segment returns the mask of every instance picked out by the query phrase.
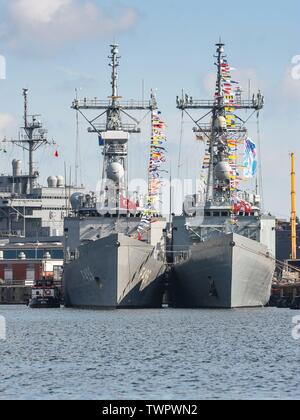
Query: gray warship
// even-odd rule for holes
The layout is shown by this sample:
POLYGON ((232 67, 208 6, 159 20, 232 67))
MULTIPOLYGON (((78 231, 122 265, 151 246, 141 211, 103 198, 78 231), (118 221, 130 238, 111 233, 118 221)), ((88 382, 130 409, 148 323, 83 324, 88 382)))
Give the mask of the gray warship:
POLYGON ((0 173, 0 240, 2 244, 24 242, 28 243, 51 242, 61 242, 63 237, 63 221, 69 210, 69 198, 76 192, 83 192, 84 188, 67 185, 64 176, 49 175, 46 187, 40 184, 40 175, 35 158, 35 152, 42 147, 56 147, 55 143, 47 139, 48 133, 41 121, 41 115, 29 115, 28 89, 23 89, 24 105, 24 123, 17 139, 5 139, 0 142, 0 152, 4 158, 8 154, 7 145, 14 145, 28 153, 28 171, 24 170, 22 161, 18 159, 12 160, 12 172, 8 174, 0 173))
POLYGON ((97 134, 103 151, 103 180, 98 194, 83 195, 75 194, 71 199, 73 214, 65 219, 64 230, 65 267, 64 272, 64 293, 66 307, 101 309, 134 308, 158 308, 162 306, 164 290, 165 255, 164 239, 165 219, 157 214, 149 220, 140 201, 141 197, 129 198, 127 169, 128 165, 128 145, 130 134, 141 132, 138 120, 128 113, 135 111, 144 111, 148 114, 157 109, 156 99, 152 94, 151 101, 123 101, 118 92, 118 70, 119 64, 118 45, 112 45, 110 57, 112 94, 107 100, 75 100, 72 107, 84 117, 89 124, 89 132, 97 134), (91 120, 85 114, 86 110, 100 111, 100 115, 91 120), (123 123, 122 116, 130 119, 133 123, 123 123), (102 115, 106 117, 105 123, 100 123, 102 115))
POLYGON ((198 140, 205 142, 207 148, 203 166, 203 177, 202 190, 195 195, 186 199, 183 215, 173 218, 171 252, 169 258, 174 266, 171 290, 172 300, 175 307, 190 308, 228 308, 261 307, 267 304, 270 297, 272 281, 275 269, 275 218, 263 214, 259 189, 259 175, 257 169, 256 150, 255 143, 249 138, 246 123, 252 115, 259 114, 264 105, 264 98, 260 92, 244 101, 241 88, 232 80, 231 69, 225 54, 225 45, 221 41, 216 45, 217 49, 216 61, 217 71, 216 93, 213 100, 196 100, 186 94, 177 99, 177 107, 192 118, 196 126, 194 130, 198 140), (240 167, 237 162, 240 147, 245 148, 248 158, 240 167), (243 190, 245 177, 254 179, 255 185, 252 191, 243 190), (192 112, 199 109, 206 111, 203 117, 194 117, 192 112), (242 110, 248 114, 245 121, 240 115, 242 110), (209 115, 212 120, 204 122, 209 115))

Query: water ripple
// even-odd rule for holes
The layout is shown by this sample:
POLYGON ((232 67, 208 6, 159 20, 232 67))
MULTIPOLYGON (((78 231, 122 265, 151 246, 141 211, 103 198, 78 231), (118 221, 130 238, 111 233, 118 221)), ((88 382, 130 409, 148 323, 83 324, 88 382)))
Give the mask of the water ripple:
POLYGON ((300 399, 300 380, 297 374, 300 358, 300 341, 293 340, 291 336, 293 311, 287 310, 267 309, 231 311, 159 310, 100 312, 66 310, 31 310, 21 307, 10 307, 2 306, 0 312, 7 320, 8 337, 6 342, 0 341, 1 370, 0 375, 0 399, 205 399, 300 399))

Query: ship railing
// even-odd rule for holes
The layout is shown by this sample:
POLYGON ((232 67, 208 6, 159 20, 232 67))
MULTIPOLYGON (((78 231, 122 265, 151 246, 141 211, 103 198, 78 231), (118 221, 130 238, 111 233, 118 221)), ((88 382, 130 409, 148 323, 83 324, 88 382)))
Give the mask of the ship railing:
MULTIPOLYGON (((208 123, 206 124, 199 124, 199 126, 198 127, 194 127, 193 131, 196 133, 211 133, 212 129, 212 125, 208 123)), ((234 124, 233 127, 228 127, 226 131, 229 132, 247 132, 247 128, 242 124, 238 123, 239 124, 234 124)))
POLYGON ((191 250, 184 250, 186 251, 180 250, 181 251, 177 250, 179 251, 172 251, 173 256, 175 263, 181 263, 190 259, 191 257, 191 250))
POLYGON ((177 108, 180 109, 193 109, 206 108, 210 109, 215 107, 216 106, 216 102, 213 100, 179 100, 177 103, 177 108))
MULTIPOLYGON (((141 131, 141 129, 136 126, 138 125, 134 124, 121 124, 119 128, 119 131, 122 131, 130 133, 140 133, 141 131)), ((93 128, 88 128, 88 132, 91 133, 100 133, 104 132, 109 131, 109 128, 106 126, 108 125, 104 123, 102 124, 93 124, 93 128)))
POLYGON ((114 155, 118 155, 117 154, 122 156, 126 156, 128 152, 128 148, 121 145, 110 145, 112 146, 108 146, 106 150, 106 155, 110 155, 110 154, 114 155))
MULTIPOLYGON (((216 100, 206 100, 182 99, 177 101, 177 108, 181 110, 190 109, 207 109, 220 108, 220 107, 216 100)), ((254 109, 259 110, 263 108, 263 101, 257 99, 249 100, 239 100, 235 99, 229 103, 222 103, 221 108, 227 108, 248 109, 254 109)))
MULTIPOLYGON (((87 99, 79 100, 75 100, 72 104, 72 109, 102 109, 104 110, 113 107, 112 100, 100 100, 97 98, 91 100, 87 99)), ((116 106, 121 109, 132 110, 150 110, 155 108, 155 104, 150 101, 138 101, 134 100, 126 101, 122 101, 116 100, 116 106)))
POLYGON ((32 136, 30 139, 29 136, 25 135, 22 136, 20 140, 21 141, 37 140, 41 140, 45 139, 46 141, 46 136, 47 132, 45 130, 45 132, 38 134, 32 135, 32 136))

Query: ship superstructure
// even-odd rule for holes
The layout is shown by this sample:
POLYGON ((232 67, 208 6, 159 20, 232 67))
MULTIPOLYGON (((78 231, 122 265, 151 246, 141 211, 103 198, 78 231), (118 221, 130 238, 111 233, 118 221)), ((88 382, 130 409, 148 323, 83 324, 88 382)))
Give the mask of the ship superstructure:
POLYGON ((264 215, 261 209, 261 196, 259 192, 259 181, 256 144, 249 136, 246 123, 252 115, 259 114, 264 105, 264 98, 260 92, 251 99, 243 99, 242 91, 237 82, 233 80, 223 43, 219 41, 216 54, 217 79, 214 100, 196 100, 187 95, 177 99, 177 107, 192 118, 196 126, 194 130, 198 138, 205 142, 207 148, 203 162, 202 175, 205 181, 203 189, 185 202, 183 215, 173 219, 173 257, 174 263, 173 300, 175 306, 190 307, 206 307, 225 308, 263 306, 269 299, 275 264, 275 218, 264 215), (191 112, 200 110, 206 113, 201 117, 193 117, 191 112), (251 114, 243 119, 240 111, 246 111, 251 114), (251 191, 246 184, 255 181, 251 191), (243 152, 243 162, 239 161, 243 152), (208 116, 211 121, 205 122, 208 116))
POLYGON ((118 45, 112 45, 110 58, 112 94, 107 100, 75 100, 71 106, 84 117, 89 124, 89 132, 97 134, 103 155, 103 171, 100 190, 97 194, 88 196, 76 195, 72 197, 73 215, 65 220, 65 266, 64 279, 65 297, 67 306, 87 308, 161 307, 164 287, 163 276, 165 268, 164 262, 163 231, 166 221, 158 214, 149 221, 148 209, 141 204, 141 198, 130 194, 128 190, 128 145, 131 134, 140 133, 139 121, 130 114, 134 111, 144 111, 153 115, 158 107, 153 94, 150 101, 124 101, 118 94, 118 74, 119 60, 118 45), (98 111, 97 117, 91 119, 86 116, 85 111, 98 111), (123 117, 129 118, 132 123, 123 123, 123 117), (101 124, 101 117, 105 117, 105 122, 101 124))
POLYGON ((22 237, 22 242, 53 241, 62 240, 63 234, 63 220, 67 215, 70 208, 69 197, 77 191, 83 192, 82 188, 67 185, 63 176, 49 175, 46 187, 39 184, 39 172, 34 160, 34 154, 40 147, 55 145, 47 139, 47 131, 40 120, 40 115, 28 115, 28 90, 23 88, 24 104, 24 123, 18 139, 8 140, 4 139, 2 148, 4 152, 8 144, 16 145, 28 153, 28 171, 24 170, 22 161, 17 159, 12 160, 12 171, 10 175, 1 174, 0 179, 0 240, 12 242, 19 241, 22 237))

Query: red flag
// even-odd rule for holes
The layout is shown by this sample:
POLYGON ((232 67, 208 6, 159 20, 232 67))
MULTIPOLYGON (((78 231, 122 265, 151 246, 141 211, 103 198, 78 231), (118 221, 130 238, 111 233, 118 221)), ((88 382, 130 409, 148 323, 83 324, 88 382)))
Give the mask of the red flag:
POLYGON ((137 209, 137 207, 135 203, 130 200, 126 198, 122 195, 120 198, 120 207, 123 209, 131 210, 136 211, 137 209))

